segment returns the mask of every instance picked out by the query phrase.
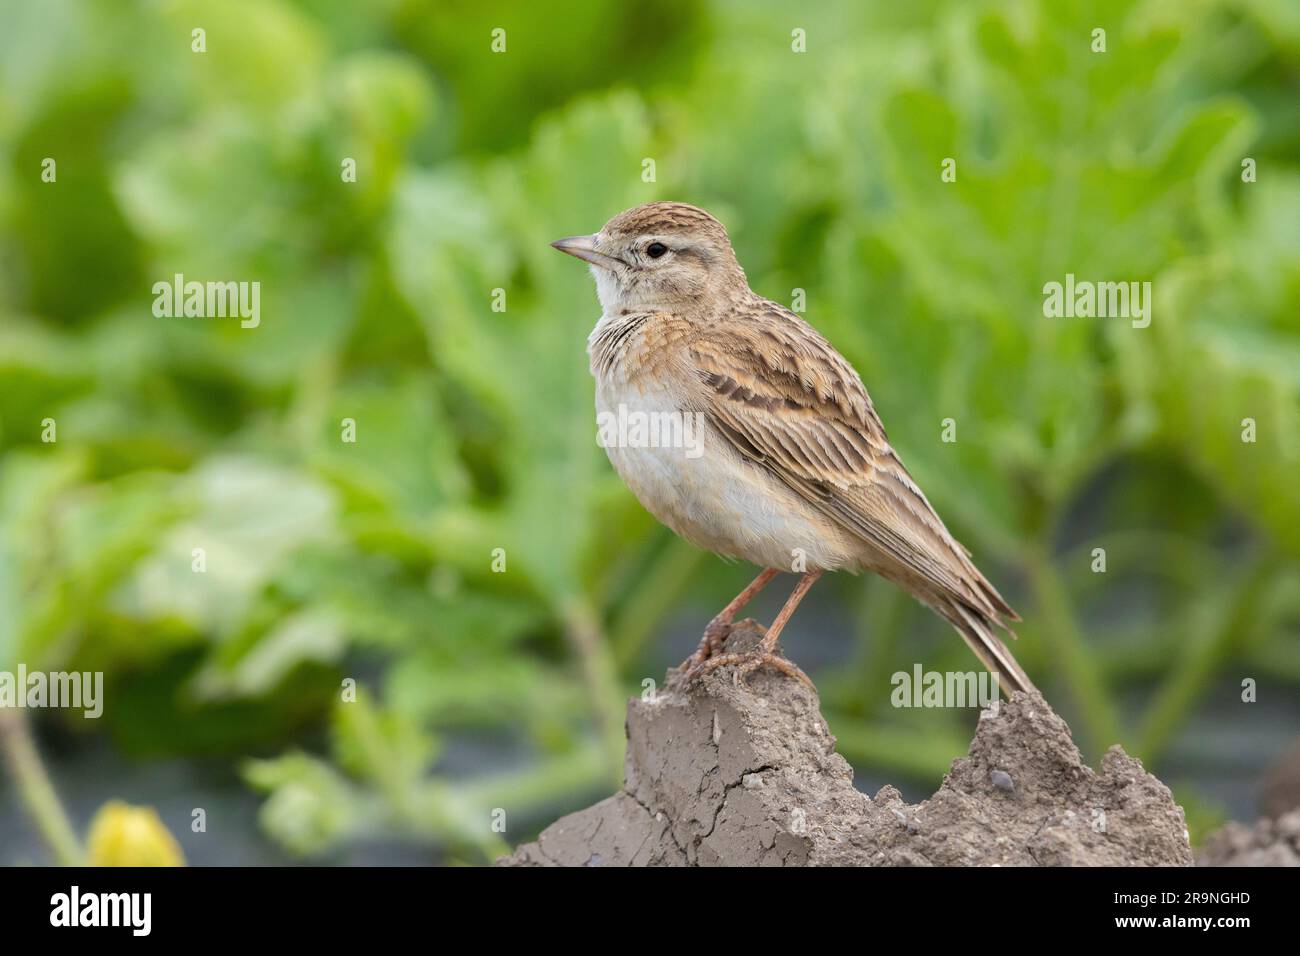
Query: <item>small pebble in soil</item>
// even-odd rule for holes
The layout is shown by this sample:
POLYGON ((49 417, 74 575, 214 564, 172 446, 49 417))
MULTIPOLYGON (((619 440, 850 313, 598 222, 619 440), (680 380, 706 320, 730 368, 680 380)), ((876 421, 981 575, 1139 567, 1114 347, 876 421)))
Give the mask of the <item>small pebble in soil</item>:
POLYGON ((1006 792, 1013 792, 1015 788, 1014 782, 1010 775, 1004 771, 1000 770, 993 770, 990 774, 990 779, 994 786, 1006 792))

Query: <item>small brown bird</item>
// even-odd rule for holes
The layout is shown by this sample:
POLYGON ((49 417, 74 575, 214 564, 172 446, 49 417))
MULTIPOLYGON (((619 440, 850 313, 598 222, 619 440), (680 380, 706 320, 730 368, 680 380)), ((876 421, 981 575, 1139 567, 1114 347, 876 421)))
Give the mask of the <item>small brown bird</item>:
POLYGON ((856 370, 818 332, 791 311, 752 292, 722 224, 702 209, 684 203, 654 202, 615 215, 597 234, 558 239, 552 246, 590 263, 603 313, 587 341, 598 412, 606 421, 699 422, 698 446, 650 440, 644 434, 602 442, 615 469, 648 511, 686 540, 720 555, 745 559, 765 569, 709 623, 698 650, 683 664, 689 677, 732 663, 743 676, 765 664, 807 681, 801 670, 774 653, 778 637, 800 601, 824 570, 872 571, 888 579, 948 620, 1007 691, 1032 688, 1030 681, 993 629, 1019 619, 948 531, 899 460, 856 370), (755 653, 719 654, 736 613, 779 572, 785 569, 804 572, 755 653))

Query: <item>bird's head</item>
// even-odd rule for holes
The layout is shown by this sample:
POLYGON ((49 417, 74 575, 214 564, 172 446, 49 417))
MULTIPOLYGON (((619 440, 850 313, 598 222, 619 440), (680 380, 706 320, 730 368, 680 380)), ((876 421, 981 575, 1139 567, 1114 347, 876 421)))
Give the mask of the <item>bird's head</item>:
POLYGON ((723 225, 705 211, 685 203, 657 202, 636 206, 615 216, 596 233, 556 240, 553 247, 590 263, 596 281, 598 296, 605 312, 678 310, 708 303, 724 304, 749 287, 723 225))

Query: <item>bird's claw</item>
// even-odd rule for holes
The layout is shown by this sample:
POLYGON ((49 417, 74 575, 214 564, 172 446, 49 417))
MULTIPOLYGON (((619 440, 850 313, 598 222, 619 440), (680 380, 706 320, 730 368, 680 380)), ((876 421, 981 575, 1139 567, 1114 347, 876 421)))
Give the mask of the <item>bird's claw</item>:
POLYGON ((688 684, 723 666, 736 665, 735 678, 737 683, 747 682, 752 673, 766 665, 790 677, 800 680, 810 688, 814 686, 810 678, 798 667, 787 659, 767 650, 760 649, 743 653, 729 653, 712 656, 702 661, 696 662, 692 661, 683 673, 688 684))
POLYGON ((715 618, 705 628, 701 642, 696 652, 701 661, 712 657, 720 651, 726 639, 730 635, 733 625, 731 621, 726 621, 715 618))
POLYGON ((712 620, 705 629, 701 640, 696 650, 681 665, 682 672, 692 679, 691 675, 698 673, 702 665, 720 652, 733 627, 732 622, 719 617, 712 620))

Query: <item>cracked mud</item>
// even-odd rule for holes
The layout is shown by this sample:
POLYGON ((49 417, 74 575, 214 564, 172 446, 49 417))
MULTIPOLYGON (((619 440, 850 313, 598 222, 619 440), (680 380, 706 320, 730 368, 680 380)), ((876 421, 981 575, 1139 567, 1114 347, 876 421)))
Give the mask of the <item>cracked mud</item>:
MULTIPOLYGON (((723 668, 689 689, 674 681, 652 701, 629 702, 623 790, 591 807, 563 817, 499 863, 510 866, 905 865, 1190 865, 1192 861, 1183 814, 1166 787, 1117 746, 1104 755, 1099 773, 1084 764, 1065 723, 1039 697, 1020 694, 982 715, 968 755, 955 760, 939 791, 918 805, 905 804, 897 790, 887 785, 872 798, 854 789, 850 764, 836 752, 813 689, 765 669, 754 674, 748 686, 734 684, 731 669, 723 668)), ((746 650, 763 634, 757 624, 745 620, 728 637, 726 650, 746 650)))

